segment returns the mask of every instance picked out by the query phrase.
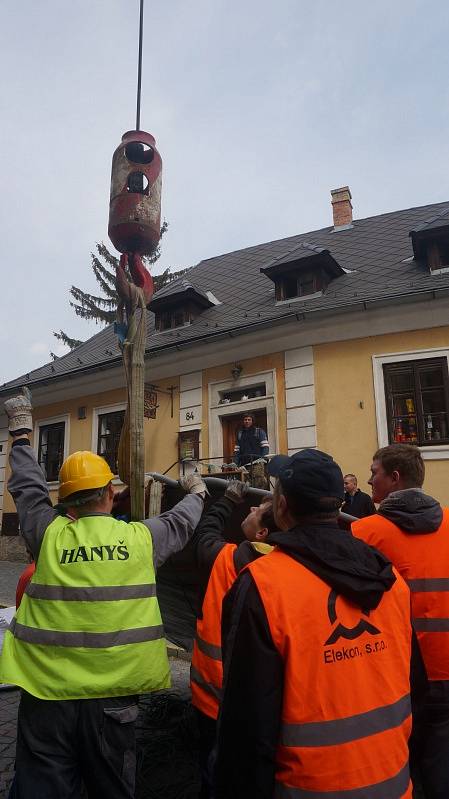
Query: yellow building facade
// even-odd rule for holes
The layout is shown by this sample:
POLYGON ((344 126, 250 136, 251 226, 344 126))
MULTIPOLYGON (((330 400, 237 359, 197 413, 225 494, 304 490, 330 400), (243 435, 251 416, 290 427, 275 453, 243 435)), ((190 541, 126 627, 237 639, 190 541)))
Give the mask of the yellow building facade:
MULTIPOLYGON (((268 436, 270 453, 292 453, 307 447, 317 447, 332 454, 344 471, 356 474, 362 491, 369 491, 367 484, 373 452, 391 442, 410 442, 420 448, 426 465, 425 491, 449 505, 449 263, 449 207, 445 204, 405 210, 363 220, 352 220, 351 192, 345 187, 333 192, 334 226, 207 259, 158 293, 148 316, 145 381, 153 403, 153 417, 145 420, 145 469, 178 477, 186 467, 209 473, 232 461, 237 432, 244 414, 251 411, 268 436), (345 210, 344 222, 335 207, 345 210)), ((1 387, 0 402, 24 384, 32 389, 34 410, 33 446, 46 472, 52 500, 57 496, 57 466, 65 456, 82 448, 105 454, 113 463, 125 401, 125 382, 118 343, 110 326, 63 357, 1 387)), ((0 407, 0 508, 3 536, 17 529, 14 505, 6 487, 9 472, 7 419, 0 407)))
MULTIPOLYGON (((372 455, 378 447, 388 443, 388 431, 382 428, 382 411, 386 401, 385 386, 379 383, 379 373, 386 359, 393 363, 449 357, 449 325, 423 330, 411 330, 296 347, 234 360, 157 380, 157 402, 156 419, 145 419, 145 471, 166 472, 175 479, 183 468, 179 460, 182 435, 198 431, 198 468, 207 473, 210 463, 217 468, 224 462, 232 460, 232 452, 226 440, 226 429, 230 422, 239 423, 245 411, 260 412, 266 425, 271 453, 292 453, 306 446, 317 447, 332 454, 344 471, 356 473, 362 490, 369 491, 367 484, 372 455)), ((98 417, 125 408, 125 392, 124 388, 78 396, 73 399, 37 406, 34 413, 33 445, 37 451, 40 427, 64 420, 67 429, 64 456, 79 449, 98 450, 98 417)), ((425 490, 449 505, 449 445, 436 443, 421 447, 426 466, 425 490)), ((3 512, 11 515, 15 509, 9 493, 5 490, 3 512)), ((49 483, 52 500, 56 501, 58 484, 53 481, 49 483)), ((297 333, 290 340, 299 339, 303 338, 297 333)))

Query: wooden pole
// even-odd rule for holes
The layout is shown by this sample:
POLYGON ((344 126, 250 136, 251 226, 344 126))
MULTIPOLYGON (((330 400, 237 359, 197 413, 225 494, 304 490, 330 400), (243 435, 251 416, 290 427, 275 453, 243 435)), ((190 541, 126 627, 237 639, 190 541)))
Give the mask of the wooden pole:
POLYGON ((144 296, 141 290, 133 286, 132 306, 128 315, 127 326, 127 334, 122 346, 122 351, 127 389, 127 408, 119 445, 118 461, 120 479, 130 487, 131 519, 136 521, 144 518, 144 372, 145 366, 144 362, 146 335, 146 309, 144 296))

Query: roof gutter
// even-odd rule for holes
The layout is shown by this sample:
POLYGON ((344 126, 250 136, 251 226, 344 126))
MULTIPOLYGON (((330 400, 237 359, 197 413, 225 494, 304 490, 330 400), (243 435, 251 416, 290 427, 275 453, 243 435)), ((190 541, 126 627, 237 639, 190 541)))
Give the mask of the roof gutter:
MULTIPOLYGON (((207 344, 228 338, 233 338, 268 327, 281 326, 287 321, 296 320, 304 323, 310 316, 329 316, 336 312, 344 313, 348 308, 366 311, 379 307, 397 303, 397 297, 393 298, 389 295, 385 295, 379 298, 354 300, 343 303, 338 303, 324 308, 293 310, 280 317, 259 320, 242 325, 241 327, 194 337, 184 342, 171 342, 154 349, 144 351, 147 359, 157 357, 173 350, 181 351, 189 348, 199 343, 207 344)), ((28 387, 43 386, 66 380, 73 380, 80 376, 100 371, 104 371, 120 365, 121 361, 121 355, 104 362, 83 367, 60 375, 55 375, 39 379, 34 381, 30 380, 25 382, 28 387)), ((449 294, 449 285, 444 287, 405 292, 401 296, 401 300, 413 301, 414 297, 437 299, 439 294, 449 294)), ((0 388, 0 396, 14 393, 19 386, 0 388)))

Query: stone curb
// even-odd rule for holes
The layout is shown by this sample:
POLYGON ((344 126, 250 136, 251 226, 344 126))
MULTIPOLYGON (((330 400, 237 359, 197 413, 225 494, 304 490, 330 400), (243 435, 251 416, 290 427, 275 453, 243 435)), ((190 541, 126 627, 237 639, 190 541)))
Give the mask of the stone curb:
POLYGON ((190 662, 192 658, 192 653, 168 642, 167 643, 167 653, 169 657, 173 658, 177 658, 185 661, 190 662))

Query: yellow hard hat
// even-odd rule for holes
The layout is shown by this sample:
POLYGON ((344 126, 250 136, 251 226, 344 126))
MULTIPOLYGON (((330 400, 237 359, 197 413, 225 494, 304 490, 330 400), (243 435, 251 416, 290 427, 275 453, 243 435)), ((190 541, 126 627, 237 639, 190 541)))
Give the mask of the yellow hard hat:
POLYGON ((71 495, 80 491, 99 489, 107 485, 114 477, 108 464, 103 458, 89 451, 79 451, 69 455, 62 465, 59 474, 59 499, 62 500, 71 495))

